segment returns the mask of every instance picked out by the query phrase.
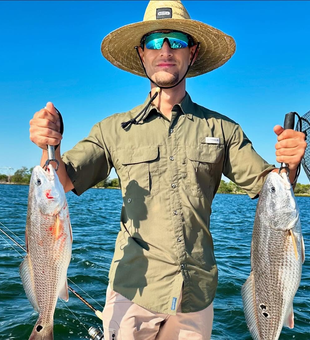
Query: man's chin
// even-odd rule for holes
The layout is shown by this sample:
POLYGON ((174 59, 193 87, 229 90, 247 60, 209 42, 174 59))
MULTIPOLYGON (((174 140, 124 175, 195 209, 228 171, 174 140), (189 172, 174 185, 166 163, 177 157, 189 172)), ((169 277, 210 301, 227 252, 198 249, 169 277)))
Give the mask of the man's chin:
POLYGON ((162 87, 166 87, 175 85, 178 83, 179 79, 178 75, 170 74, 166 72, 160 72, 164 74, 160 74, 156 75, 155 80, 154 80, 158 86, 162 87))

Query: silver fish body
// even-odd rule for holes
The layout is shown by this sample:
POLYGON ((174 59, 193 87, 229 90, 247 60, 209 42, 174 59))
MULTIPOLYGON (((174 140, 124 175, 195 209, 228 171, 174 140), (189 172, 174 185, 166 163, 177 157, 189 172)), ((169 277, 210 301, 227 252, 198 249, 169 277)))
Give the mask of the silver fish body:
POLYGON ((67 270, 71 259, 72 239, 72 233, 67 202, 64 190, 53 167, 49 165, 46 171, 39 166, 35 167, 32 172, 29 189, 27 218, 26 229, 26 238, 27 254, 24 260, 20 266, 20 273, 25 291, 28 298, 35 310, 39 312, 39 317, 28 340, 53 340, 53 321, 56 304, 59 297, 67 301, 68 299, 67 270))
POLYGON ((272 172, 268 176, 262 188, 257 206, 251 245, 251 273, 241 290, 246 321, 253 339, 258 340, 277 340, 282 330, 283 325, 294 328, 293 300, 300 283, 305 253, 298 208, 287 174, 272 172))

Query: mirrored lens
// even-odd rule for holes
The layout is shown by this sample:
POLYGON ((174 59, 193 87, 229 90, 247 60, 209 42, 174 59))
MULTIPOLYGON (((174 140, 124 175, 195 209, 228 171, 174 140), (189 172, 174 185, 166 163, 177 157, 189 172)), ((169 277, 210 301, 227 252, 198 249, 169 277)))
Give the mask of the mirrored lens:
POLYGON ((165 40, 167 40, 171 49, 178 49, 187 47, 189 43, 188 44, 188 40, 189 40, 187 35, 181 32, 171 32, 167 33, 153 33, 145 37, 145 44, 146 48, 151 49, 161 49, 165 40))

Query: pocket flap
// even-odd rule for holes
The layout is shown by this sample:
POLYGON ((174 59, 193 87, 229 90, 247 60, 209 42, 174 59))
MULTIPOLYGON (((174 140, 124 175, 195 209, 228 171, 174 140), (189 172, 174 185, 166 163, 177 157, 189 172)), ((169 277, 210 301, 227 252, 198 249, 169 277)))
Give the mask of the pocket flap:
POLYGON ((188 158, 193 161, 208 163, 218 163, 221 159, 223 151, 223 145, 219 144, 218 145, 214 144, 201 144, 200 146, 194 147, 187 146, 186 149, 186 153, 188 158))
POLYGON ((157 147, 153 147, 149 146, 151 147, 141 147, 134 149, 125 149, 120 151, 119 154, 119 158, 122 164, 125 165, 135 164, 149 162, 153 161, 157 159, 159 155, 159 148, 157 147))

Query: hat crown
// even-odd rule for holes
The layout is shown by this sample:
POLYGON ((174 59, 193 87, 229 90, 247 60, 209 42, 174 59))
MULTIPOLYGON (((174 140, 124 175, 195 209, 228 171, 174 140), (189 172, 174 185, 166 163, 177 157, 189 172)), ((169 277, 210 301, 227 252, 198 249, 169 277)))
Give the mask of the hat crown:
POLYGON ((190 19, 189 14, 183 5, 180 0, 174 0, 170 1, 164 0, 150 0, 145 12, 144 16, 143 21, 147 21, 165 19, 169 18, 176 19, 190 19))

